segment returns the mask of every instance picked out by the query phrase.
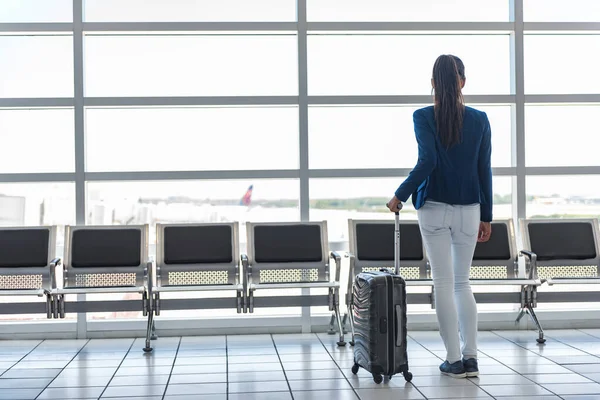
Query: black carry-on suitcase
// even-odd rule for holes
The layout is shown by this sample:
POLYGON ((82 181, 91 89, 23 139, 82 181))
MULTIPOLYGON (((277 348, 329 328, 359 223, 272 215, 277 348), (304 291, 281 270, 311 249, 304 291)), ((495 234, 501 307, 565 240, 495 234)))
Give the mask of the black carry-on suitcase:
POLYGON ((378 272, 365 272, 357 274, 353 287, 352 313, 355 339, 354 352, 354 365, 351 370, 355 375, 361 367, 370 372, 373 376, 374 381, 379 384, 383 381, 384 375, 389 378, 398 373, 402 373, 406 381, 412 381, 412 376, 408 368, 406 314, 406 285, 404 279, 399 276, 400 258, 400 234, 399 213, 395 211, 395 247, 394 274, 384 269, 378 272))

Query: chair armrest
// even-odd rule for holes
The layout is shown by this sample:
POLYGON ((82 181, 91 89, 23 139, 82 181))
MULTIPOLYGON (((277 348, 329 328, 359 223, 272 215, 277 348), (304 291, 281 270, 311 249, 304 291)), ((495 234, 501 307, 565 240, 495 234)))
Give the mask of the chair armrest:
POLYGON ((528 250, 521 250, 519 255, 523 255, 526 256, 529 260, 530 268, 527 274, 528 279, 538 279, 537 268, 537 257, 536 253, 533 252, 528 250))
POLYGON ((249 260, 247 255, 242 253, 241 257, 242 269, 242 282, 244 289, 244 293, 246 292, 245 291, 248 286, 249 280, 249 276, 251 272, 251 269, 249 265, 249 260))
POLYGON ((50 269, 51 287, 51 289, 57 289, 56 271, 56 267, 61 265, 62 261, 61 258, 56 258, 51 261, 49 265, 50 269))
POLYGON ((340 281, 341 267, 341 257, 337 252, 333 251, 330 252, 330 257, 334 259, 336 267, 335 276, 335 282, 339 282, 340 281))

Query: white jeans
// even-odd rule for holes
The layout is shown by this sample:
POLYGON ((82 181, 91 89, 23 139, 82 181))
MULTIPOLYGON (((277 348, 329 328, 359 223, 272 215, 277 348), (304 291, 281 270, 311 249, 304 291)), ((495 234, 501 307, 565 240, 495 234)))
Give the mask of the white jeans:
POLYGON ((441 336, 447 350, 447 360, 451 363, 461 360, 460 336, 463 342, 462 355, 466 359, 477 357, 477 308, 469 281, 469 274, 478 234, 480 219, 480 205, 451 205, 437 202, 427 201, 417 212, 421 232, 431 267, 435 293, 435 307, 441 336))

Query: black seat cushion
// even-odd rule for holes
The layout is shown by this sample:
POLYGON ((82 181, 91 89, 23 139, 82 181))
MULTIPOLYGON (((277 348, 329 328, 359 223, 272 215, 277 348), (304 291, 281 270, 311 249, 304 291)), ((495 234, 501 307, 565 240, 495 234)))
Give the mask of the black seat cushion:
POLYGON ((0 230, 0 267, 4 268, 9 267, 42 267, 47 266, 48 262, 49 238, 49 229, 20 229, 18 230, 0 230))
POLYGON ((138 229, 79 229, 72 233, 71 263, 73 267, 134 267, 141 265, 141 231, 138 229))
POLYGON ((321 262, 323 257, 322 253, 321 230, 320 225, 313 225, 299 224, 297 225, 260 225, 254 226, 254 242, 255 262, 260 263, 315 262, 321 262))
POLYGON ((510 239, 507 225, 503 223, 492 223, 492 233, 489 240, 486 242, 477 242, 473 259, 476 260, 507 260, 511 259, 510 244, 510 239))
POLYGON ((584 260, 596 258, 596 252, 593 228, 591 224, 586 222, 561 222, 541 223, 529 222, 528 227, 531 249, 537 256, 538 260, 545 261, 560 259, 584 260))
MULTIPOLYGON (((358 223, 356 226, 357 259, 363 261, 394 261, 394 241, 395 227, 393 223, 388 224, 374 223, 358 223)), ((401 260, 416 261, 423 260, 423 244, 419 226, 416 224, 400 224, 400 256, 401 260)))
POLYGON ((166 264, 188 264, 211 263, 231 263, 233 259, 232 250, 232 233, 231 226, 227 225, 209 225, 205 226, 188 226, 166 227, 164 231, 164 260, 166 264))

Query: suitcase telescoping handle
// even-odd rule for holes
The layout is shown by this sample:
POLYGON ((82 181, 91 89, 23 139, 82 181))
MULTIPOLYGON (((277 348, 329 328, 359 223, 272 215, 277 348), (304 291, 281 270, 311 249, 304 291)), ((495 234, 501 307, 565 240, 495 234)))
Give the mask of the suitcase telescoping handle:
MULTIPOLYGON (((395 216, 395 221, 394 244, 394 271, 395 275, 399 275, 400 271, 400 231, 399 212, 402 208, 402 203, 398 203, 397 210, 394 210, 395 216)), ((389 207, 387 203, 386 206, 389 207)))

